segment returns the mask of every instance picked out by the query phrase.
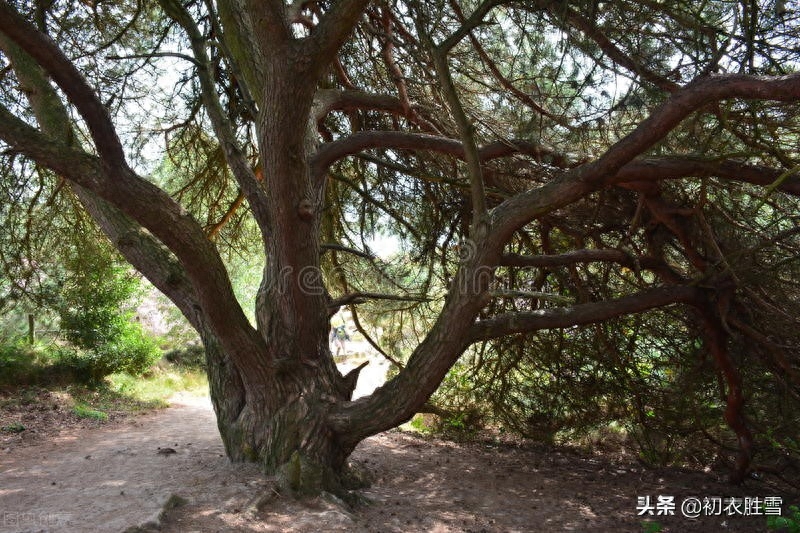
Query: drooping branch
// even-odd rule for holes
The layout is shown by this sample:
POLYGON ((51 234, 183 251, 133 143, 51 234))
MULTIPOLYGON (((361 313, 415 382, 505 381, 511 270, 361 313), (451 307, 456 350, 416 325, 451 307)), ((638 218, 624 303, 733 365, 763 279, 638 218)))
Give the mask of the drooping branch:
POLYGON ((417 20, 417 27, 421 37, 421 41, 426 44, 431 55, 441 88, 450 111, 456 123, 464 152, 464 158, 466 163, 470 186, 470 196, 472 203, 472 219, 473 233, 477 228, 477 224, 483 220, 486 209, 486 196, 482 169, 475 137, 475 129, 465 111, 452 77, 448 60, 448 52, 476 25, 480 22, 488 11, 494 4, 494 0, 487 0, 482 3, 465 23, 455 32, 442 42, 435 44, 425 28, 420 16, 417 20))
POLYGON ((354 306, 350 308, 352 318, 357 331, 362 334, 363 337, 372 348, 385 359, 395 366, 397 369, 401 370, 405 367, 401 362, 389 355, 366 330, 361 323, 359 317, 357 309, 354 306))
POLYGON ((0 138, 15 150, 22 153, 103 199, 145 228, 169 248, 179 260, 196 291, 198 302, 216 336, 224 343, 227 351, 241 363, 249 360, 255 370, 261 368, 266 361, 258 351, 257 335, 236 300, 223 263, 217 252, 206 238, 200 226, 163 191, 141 178, 126 166, 122 169, 110 168, 103 160, 45 136, 0 106, 0 138))
POLYGON ((717 367, 724 378, 726 389, 723 394, 726 405, 724 417, 730 428, 735 432, 738 442, 738 450, 733 471, 730 478, 733 483, 743 483, 754 452, 753 447, 753 435, 748 426, 744 411, 745 398, 742 388, 742 378, 730 355, 728 348, 728 335, 725 330, 723 320, 714 309, 715 305, 709 303, 704 306, 700 306, 700 312, 704 325, 705 341, 717 367))
MULTIPOLYGON (((605 184, 633 185, 639 182, 650 182, 691 177, 712 177, 764 186, 770 186, 782 177, 777 189, 795 195, 800 194, 800 175, 787 175, 781 170, 763 166, 746 164, 735 160, 699 158, 688 156, 675 156, 638 158, 624 165, 614 174, 605 179, 605 184)), ((464 158, 462 144, 457 140, 424 134, 388 131, 361 132, 327 144, 313 158, 314 175, 323 176, 327 168, 336 161, 370 148, 431 151, 459 158, 464 158)), ((479 148, 479 158, 483 162, 516 154, 526 155, 551 167, 574 170, 568 175, 564 175, 547 185, 538 194, 542 194, 549 189, 560 190, 572 189, 587 194, 592 188, 580 183, 576 177, 583 173, 584 169, 578 169, 586 159, 561 153, 543 145, 526 141, 512 140, 494 142, 479 148)), ((571 203, 575 198, 563 196, 566 201, 558 207, 571 203)), ((548 198, 559 197, 555 191, 548 198)), ((532 208, 534 204, 528 204, 527 208, 532 208)), ((530 191, 526 195, 535 194, 530 191)))
POLYGON ((393 23, 390 10, 386 4, 380 5, 380 22, 384 32, 382 48, 382 57, 397 90, 398 97, 404 115, 412 119, 414 112, 408 94, 408 87, 404 76, 395 59, 394 48, 393 23))
MULTIPOLYGON (((534 101, 532 97, 523 91, 519 89, 505 76, 500 71, 496 63, 489 55, 479 40, 470 31, 469 36, 470 42, 484 65, 492 74, 502 87, 508 91, 521 102, 540 114, 549 118, 561 126, 569 128, 571 127, 566 119, 549 111, 534 101)), ((463 25, 467 22, 460 7, 456 1, 451 0, 450 4, 456 15, 463 25)))
POLYGON ((377 207, 405 229, 409 234, 419 241, 421 237, 418 229, 407 220, 403 213, 399 211, 392 206, 385 202, 373 197, 368 191, 363 189, 360 185, 342 175, 332 174, 332 178, 349 186, 351 190, 355 192, 365 201, 377 207))
POLYGON ((578 326, 599 322, 624 315, 644 312, 648 310, 678 303, 693 304, 699 301, 702 291, 696 287, 684 286, 668 286, 649 289, 636 294, 605 301, 580 304, 569 307, 545 309, 523 313, 513 313, 475 322, 471 330, 471 342, 486 340, 514 334, 531 332, 544 329, 551 329, 578 326))
POLYGON ((564 21, 582 32, 596 43, 600 48, 612 61, 656 86, 667 92, 673 92, 681 88, 678 84, 636 62, 612 42, 595 24, 567 5, 559 3, 558 4, 545 0, 539 0, 539 8, 548 9, 554 8, 554 19, 564 21))
POLYGON ((206 42, 192 18, 180 2, 176 0, 159 0, 165 11, 183 28, 190 40, 192 51, 198 64, 197 73, 200 84, 203 104, 210 119, 216 136, 219 141, 230 169, 248 200, 249 205, 261 227, 265 227, 267 218, 265 192, 245 154, 239 145, 232 125, 225 115, 217 92, 212 73, 213 65, 206 51, 206 42))
POLYGON ((26 20, 4 0, 0 4, 0 32, 5 34, 40 65, 65 93, 84 119, 88 127, 97 152, 103 159, 103 165, 125 171, 129 170, 123 148, 109 115, 95 91, 91 88, 78 70, 54 42, 26 20))

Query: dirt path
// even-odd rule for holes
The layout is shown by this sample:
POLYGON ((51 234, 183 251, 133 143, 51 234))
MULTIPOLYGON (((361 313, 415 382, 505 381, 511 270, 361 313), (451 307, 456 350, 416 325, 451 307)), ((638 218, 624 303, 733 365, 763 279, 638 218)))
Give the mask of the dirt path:
MULTIPOLYGON (((129 423, 114 427, 86 430, 70 430, 42 444, 12 449, 0 455, 0 532, 42 531, 86 533, 98 531, 119 532, 130 526, 155 521, 171 493, 180 493, 189 497, 209 483, 238 490, 239 481, 257 477, 257 471, 244 465, 231 466, 223 456, 223 450, 208 399, 187 397, 177 401, 172 408, 135 418, 129 423), (176 453, 162 454, 168 447, 176 453)), ((219 496, 225 497, 224 489, 219 496)))
MULTIPOLYGON (((392 431, 365 440, 353 455, 353 461, 368 472, 374 483, 360 493, 373 503, 351 510, 331 498, 300 502, 273 494, 269 480, 250 465, 231 465, 225 458, 208 400, 186 397, 167 410, 138 417, 116 426, 63 432, 37 445, 23 446, 0 451, 0 532, 121 532, 132 526, 151 524, 171 533, 322 531, 386 532, 643 531, 642 518, 636 514, 637 496, 671 495, 679 502, 688 496, 752 497, 779 496, 775 491, 759 483, 735 488, 717 481, 710 475, 616 465, 599 458, 538 446, 517 446, 487 443, 462 445, 392 431), (186 503, 162 513, 170 495, 179 495, 186 503)), ((767 519, 762 516, 715 516, 692 521, 678 516, 652 517, 666 532, 708 531, 764 532, 767 519)), ((792 500, 784 494, 784 509, 792 500)))

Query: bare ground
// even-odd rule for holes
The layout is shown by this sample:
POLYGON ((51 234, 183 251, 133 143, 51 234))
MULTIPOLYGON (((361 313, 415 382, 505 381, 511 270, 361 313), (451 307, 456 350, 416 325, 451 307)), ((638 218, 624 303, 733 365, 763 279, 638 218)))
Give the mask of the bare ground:
MULTIPOLYGON (((171 408, 102 424, 72 417, 59 407, 59 397, 45 395, 28 410, 0 410, 0 427, 23 423, 27 429, 21 433, 0 432, 0 532, 108 532, 161 530, 170 533, 351 531, 356 532, 519 532, 584 531, 753 532, 766 530, 765 516, 714 516, 693 520, 682 518, 679 507, 674 516, 637 516, 637 496, 674 496, 679 505, 686 497, 783 497, 783 510, 799 500, 755 479, 741 488, 728 485, 711 473, 695 473, 672 469, 655 470, 558 448, 520 443, 481 442, 461 444, 392 431, 365 440, 354 453, 351 460, 372 479, 371 487, 359 491, 365 502, 353 508, 332 497, 301 501, 274 493, 271 480, 249 464, 232 464, 225 458, 208 399, 188 396, 178 397, 171 408)), ((383 377, 377 374, 363 383, 373 383, 383 377)))

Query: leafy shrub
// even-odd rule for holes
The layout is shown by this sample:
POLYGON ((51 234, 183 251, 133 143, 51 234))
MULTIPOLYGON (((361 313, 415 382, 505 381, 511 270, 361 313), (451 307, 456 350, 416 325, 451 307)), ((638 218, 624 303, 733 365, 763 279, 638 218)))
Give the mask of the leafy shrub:
POLYGON ((202 345, 196 344, 191 344, 181 348, 177 348, 169 351, 164 354, 164 358, 171 363, 188 368, 204 369, 206 365, 205 356, 205 351, 202 345))
POLYGON ((800 506, 792 505, 785 516, 769 516, 767 523, 768 529, 772 530, 776 530, 788 533, 800 533, 800 506))
POLYGON ((138 324, 128 323, 113 340, 88 349, 81 349, 72 347, 60 348, 58 356, 59 363, 71 370, 78 381, 89 382, 98 382, 107 376, 114 373, 123 372, 133 375, 141 374, 148 370, 159 358, 161 354, 154 340, 147 337, 138 324))
POLYGON ((130 270, 118 264, 104 250, 94 250, 90 253, 71 258, 69 262, 72 271, 63 284, 58 305, 61 327, 65 339, 75 346, 86 349, 93 349, 106 344, 113 343, 122 336, 126 336, 133 314, 130 309, 126 309, 139 287, 138 279, 130 273, 130 270))
POLYGON ((73 370, 80 381, 96 382, 113 373, 124 372, 136 375, 145 372, 161 355, 155 342, 146 336, 140 325, 133 320, 132 301, 140 287, 138 278, 132 274, 129 268, 120 264, 115 256, 107 247, 87 243, 87 248, 64 260, 70 273, 63 283, 58 310, 64 337, 75 348, 62 350, 59 358, 62 364, 73 370))
POLYGON ((21 343, 13 343, 9 344, 0 344, 0 384, 10 385, 19 384, 27 384, 37 380, 40 368, 37 364, 37 353, 30 347, 26 346, 21 343))

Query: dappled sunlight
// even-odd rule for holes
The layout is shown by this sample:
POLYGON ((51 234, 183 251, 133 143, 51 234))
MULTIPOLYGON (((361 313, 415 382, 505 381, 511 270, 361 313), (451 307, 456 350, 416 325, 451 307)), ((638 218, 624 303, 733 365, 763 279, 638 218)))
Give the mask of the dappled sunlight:
MULTIPOLYGON (((156 518, 174 494, 186 501, 166 513, 161 528, 165 533, 183 533, 187 531, 282 532, 341 531, 345 532, 472 531, 502 532, 557 531, 640 531, 640 519, 635 512, 636 496, 659 492, 679 496, 701 491, 705 494, 753 495, 769 489, 755 485, 741 489, 718 483, 711 475, 667 470, 649 471, 638 465, 615 463, 562 448, 531 445, 478 442, 462 444, 394 430, 371 437, 359 444, 350 461, 372 484, 356 493, 368 503, 350 508, 332 496, 300 500, 273 492, 274 479, 264 476, 254 464, 231 464, 225 457, 208 400, 200 398, 195 405, 183 405, 139 417, 125 425, 82 431, 80 436, 18 449, 0 456, 0 506, 4 509, 37 509, 39 520, 58 520, 69 533, 115 532, 156 518), (168 447, 175 453, 158 453, 168 447)), ((696 523, 669 516, 673 531, 715 531, 720 527, 713 517, 696 523)), ((752 516, 728 520, 727 531, 756 532, 763 523, 752 516)))

